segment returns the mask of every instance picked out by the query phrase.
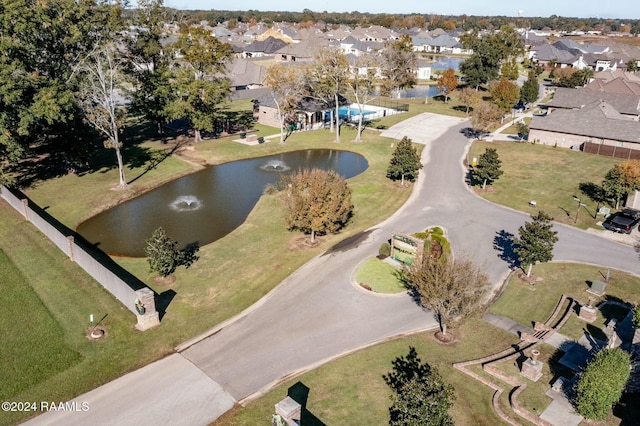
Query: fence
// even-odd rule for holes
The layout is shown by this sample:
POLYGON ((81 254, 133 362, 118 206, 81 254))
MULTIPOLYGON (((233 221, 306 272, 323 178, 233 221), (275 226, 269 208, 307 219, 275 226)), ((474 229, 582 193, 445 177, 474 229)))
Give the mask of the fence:
POLYGON ((118 265, 106 255, 85 242, 71 230, 60 223, 32 202, 25 196, 17 191, 10 190, 0 185, 0 197, 7 202, 20 213, 48 238, 73 261, 74 261, 132 312, 136 314, 135 301, 137 296, 136 291, 147 287, 143 283, 118 265))
POLYGON ((585 152, 590 153, 629 160, 633 159, 640 160, 640 150, 636 150, 623 147, 593 143, 594 142, 585 142, 582 147, 582 150, 585 152))
POLYGON ((407 112, 409 109, 409 104, 379 99, 375 99, 366 103, 388 109, 394 109, 394 110, 407 112))

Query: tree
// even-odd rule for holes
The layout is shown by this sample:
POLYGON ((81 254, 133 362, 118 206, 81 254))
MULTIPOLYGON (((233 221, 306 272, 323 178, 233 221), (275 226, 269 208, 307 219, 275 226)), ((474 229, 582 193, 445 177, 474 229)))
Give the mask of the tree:
POLYGON ((507 113, 514 107, 520 96, 520 88, 514 83, 503 77, 500 81, 494 82, 490 85, 490 92, 492 97, 492 101, 503 113, 507 113))
POLYGON ((490 132, 500 121, 503 116, 503 112, 494 104, 486 101, 481 101, 474 109, 472 113, 472 120, 471 120, 473 129, 481 133, 490 132))
POLYGON ((450 69, 445 70, 437 81, 438 86, 438 90, 445 96, 445 102, 447 104, 450 93, 456 89, 458 84, 458 80, 453 69, 449 68, 450 69))
POLYGON ((152 234, 150 238, 146 243, 145 252, 151 271, 157 273, 162 277, 166 277, 172 274, 180 266, 190 267, 192 263, 199 259, 196 255, 197 247, 191 247, 184 250, 179 250, 177 241, 170 238, 162 227, 158 227, 152 234))
POLYGON ((518 136, 519 136, 521 140, 526 139, 528 138, 529 132, 529 126, 526 125, 524 121, 520 120, 522 121, 519 121, 517 126, 518 132, 518 136))
POLYGON ((534 103, 538 99, 539 93, 539 84, 535 74, 535 70, 529 70, 527 79, 523 84, 520 90, 520 99, 523 103, 528 104, 534 103))
POLYGON ((120 133, 124 123, 126 110, 119 100, 119 95, 123 93, 122 89, 124 82, 120 64, 115 55, 115 46, 107 45, 92 53, 80 68, 81 84, 79 95, 79 100, 88 121, 93 126, 107 138, 104 143, 105 148, 115 149, 119 179, 118 188, 122 189, 127 187, 125 176, 123 157, 121 151, 122 143, 120 139, 120 133))
POLYGON ((349 64, 345 56, 340 49, 335 48, 333 49, 325 49, 319 50, 315 57, 314 65, 311 68, 312 77, 311 82, 314 95, 322 99, 329 100, 333 103, 334 111, 333 115, 336 122, 336 142, 340 142, 340 124, 339 113, 340 101, 344 94, 348 88, 348 82, 350 75, 349 64))
POLYGON ((295 67, 286 66, 281 64, 277 64, 270 67, 267 71, 265 83, 271 90, 271 96, 275 102, 280 124, 280 143, 283 144, 285 140, 285 135, 286 117, 295 111, 302 99, 306 90, 300 69, 295 67))
POLYGON ((630 72, 634 72, 638 71, 638 65, 639 61, 636 59, 632 59, 634 58, 627 60, 627 70, 630 72))
POLYGON ((501 161, 495 148, 486 148, 484 153, 479 156, 477 165, 471 167, 470 172, 472 180, 476 182, 482 182, 482 189, 485 189, 487 183, 491 184, 503 174, 501 167, 501 161))
POLYGON ((392 405, 389 409, 390 417, 389 424, 395 426, 453 426, 453 420, 448 411, 452 406, 455 400, 454 390, 452 386, 445 383, 437 369, 421 361, 414 347, 410 347, 407 357, 400 356, 392 362, 393 370, 387 375, 383 375, 384 382, 393 390, 392 405))
POLYGON ((640 304, 634 307, 632 315, 632 324, 634 328, 639 329, 640 329, 640 304))
POLYGON ((414 264, 409 271, 408 276, 411 287, 419 295, 421 303, 427 308, 433 311, 436 318, 439 322, 442 333, 446 335, 448 327, 457 321, 461 321, 482 311, 486 295, 490 285, 487 274, 482 271, 470 259, 456 258, 450 256, 438 258, 433 256, 425 256, 421 264, 414 264))
POLYGON ((381 53, 381 59, 380 70, 383 79, 382 84, 382 90, 384 94, 392 94, 399 99, 401 90, 413 87, 416 83, 416 79, 415 70, 417 66, 417 60, 415 52, 413 50, 413 44, 411 39, 408 35, 404 35, 393 42, 386 42, 381 53))
POLYGON ((543 211, 539 211, 537 215, 531 215, 532 222, 527 222, 518 229, 519 237, 514 242, 516 246, 514 250, 522 266, 527 266, 526 276, 529 277, 533 264, 540 262, 550 262, 553 258, 553 247, 558 240, 557 231, 552 230, 552 218, 543 211))
POLYGON ((195 131, 195 141, 200 142, 202 130, 211 132, 215 130, 215 120, 220 117, 221 107, 230 90, 229 81, 225 74, 227 61, 231 58, 233 52, 229 44, 221 42, 203 27, 186 27, 180 31, 179 39, 174 47, 180 51, 181 57, 180 62, 181 66, 176 73, 176 83, 179 97, 169 107, 172 118, 186 118, 191 124, 195 131))
POLYGON ((460 91, 459 98, 460 102, 466 107, 466 114, 469 115, 469 109, 475 107, 481 100, 481 96, 479 92, 469 87, 465 87, 460 91))
POLYGON ((612 408, 620 399, 626 384, 630 376, 630 355, 619 348, 606 348, 596 354, 580 374, 575 387, 576 397, 575 403, 578 413, 589 419, 598 420, 603 420, 607 418, 612 408))
POLYGON ((282 186, 285 190, 283 198, 286 209, 285 222, 289 230, 296 229, 311 234, 311 242, 315 242, 316 234, 336 233, 347 225, 353 214, 353 205, 351 199, 351 190, 348 186, 346 180, 333 171, 326 171, 318 169, 305 169, 296 173, 284 177, 282 186))
POLYGON ((632 191, 640 188, 640 161, 636 160, 630 160, 616 164, 613 168, 608 171, 602 185, 607 197, 615 201, 615 208, 617 209, 621 200, 632 191))
POLYGON ((417 150, 413 145, 411 139, 405 136, 398 142, 391 159, 387 171, 387 177, 393 180, 401 179, 401 184, 403 187, 405 178, 412 182, 416 179, 419 171, 423 166, 418 155, 417 150))
POLYGON ((501 78, 505 78, 511 81, 517 80, 519 75, 519 71, 518 64, 515 57, 512 57, 507 60, 503 62, 500 70, 500 74, 501 78))
POLYGON ((146 118, 157 125, 158 134, 162 135, 164 131, 164 124, 168 118, 168 106, 175 100, 174 89, 171 83, 173 79, 171 68, 172 53, 169 47, 163 47, 162 42, 165 37, 163 29, 163 24, 166 20, 164 15, 163 0, 138 0, 137 8, 133 10, 133 23, 136 29, 135 35, 125 39, 127 65, 125 70, 132 80, 134 88, 131 92, 132 106, 144 114, 146 118))
POLYGON ((75 94, 78 80, 74 78, 78 65, 97 44, 109 41, 121 26, 120 16, 121 8, 119 4, 109 4, 105 2, 83 1, 34 2, 25 0, 2 1, 0 25, 0 181, 9 184, 16 183, 16 177, 8 171, 30 152, 29 147, 38 146, 39 161, 51 161, 44 168, 50 174, 64 172, 85 166, 93 148, 88 142, 87 126, 83 121, 75 94))
POLYGON ((356 137, 356 142, 360 142, 363 128, 364 110, 364 106, 371 100, 371 96, 374 91, 374 86, 376 69, 369 56, 365 56, 357 59, 354 67, 351 68, 350 77, 347 83, 349 88, 349 94, 354 98, 359 110, 358 125, 356 137))

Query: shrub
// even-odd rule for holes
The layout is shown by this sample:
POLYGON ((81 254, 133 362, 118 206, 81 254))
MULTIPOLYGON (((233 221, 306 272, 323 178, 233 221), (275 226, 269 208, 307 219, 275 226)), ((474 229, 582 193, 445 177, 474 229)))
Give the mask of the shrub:
POLYGON ((637 305, 636 305, 633 311, 632 322, 634 328, 640 329, 640 304, 639 304, 637 305))
POLYGON ((391 252, 391 247, 389 243, 387 242, 383 242, 385 243, 382 243, 379 249, 379 255, 382 256, 386 257, 390 256, 391 252))

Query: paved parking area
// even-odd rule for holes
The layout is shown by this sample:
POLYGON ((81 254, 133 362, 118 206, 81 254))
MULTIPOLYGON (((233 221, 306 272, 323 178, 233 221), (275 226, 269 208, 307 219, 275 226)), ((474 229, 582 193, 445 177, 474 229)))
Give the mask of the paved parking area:
POLYGON ((438 138, 447 130, 453 126, 462 123, 466 118, 453 117, 428 113, 423 113, 403 121, 382 132, 382 136, 400 140, 405 136, 409 137, 412 141, 417 143, 426 144, 438 138))

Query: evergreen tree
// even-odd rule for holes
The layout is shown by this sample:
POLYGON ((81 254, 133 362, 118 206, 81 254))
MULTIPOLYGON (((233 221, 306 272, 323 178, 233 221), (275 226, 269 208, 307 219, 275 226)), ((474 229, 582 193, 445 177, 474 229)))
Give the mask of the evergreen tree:
POLYGON ((145 253, 151 271, 157 273, 162 277, 166 277, 170 275, 180 266, 190 267, 198 258, 195 253, 198 251, 197 247, 193 247, 183 250, 179 250, 177 241, 170 238, 161 226, 153 232, 151 238, 146 242, 145 253))
POLYGON ((528 79, 524 82, 520 92, 520 100, 524 103, 529 104, 534 102, 538 99, 539 91, 539 84, 535 74, 535 70, 530 70, 528 74, 528 79))
POLYGON ((386 383, 393 390, 392 405, 389 409, 390 417, 389 424, 393 426, 453 426, 454 422, 448 411, 453 405, 455 398, 454 390, 452 386, 444 382, 437 369, 426 363, 422 363, 414 347, 410 347, 407 357, 401 356, 393 361, 393 371, 383 377, 386 383))
POLYGON ((576 399, 575 404, 578 412, 586 418, 596 420, 606 420, 612 408, 620 399, 626 384, 630 376, 630 355, 619 348, 607 348, 597 353, 580 374, 575 388, 576 392, 576 399))
POLYGON ((472 166, 470 170, 471 177, 474 182, 482 182, 482 188, 484 189, 487 183, 491 184, 503 174, 501 167, 501 161, 495 148, 486 148, 485 152, 479 156, 478 162, 475 167, 472 166))
POLYGON ((518 256, 522 266, 528 266, 527 271, 527 276, 530 276, 532 265, 538 262, 550 262, 553 258, 553 248, 558 239, 557 232, 552 230, 552 218, 543 211, 539 211, 537 215, 531 215, 532 222, 527 222, 519 228, 519 238, 514 241, 516 245, 515 252, 518 256))
POLYGON ((419 171, 423 166, 421 163, 420 158, 415 147, 413 145, 411 139, 405 136, 397 145, 392 156, 390 163, 387 170, 387 177, 393 180, 401 179, 401 185, 404 185, 405 178, 412 182, 416 179, 419 171))

